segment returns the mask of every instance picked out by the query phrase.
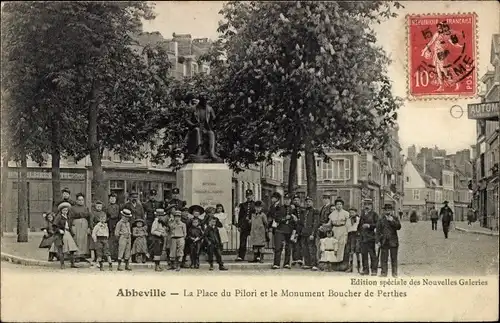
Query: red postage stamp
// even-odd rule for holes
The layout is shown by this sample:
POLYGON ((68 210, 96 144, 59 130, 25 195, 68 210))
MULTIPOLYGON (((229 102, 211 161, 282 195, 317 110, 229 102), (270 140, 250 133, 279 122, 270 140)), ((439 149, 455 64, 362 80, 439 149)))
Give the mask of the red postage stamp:
POLYGON ((476 24, 476 16, 473 12, 468 14, 407 15, 408 33, 408 77, 409 97, 415 99, 473 97, 477 95, 476 24))

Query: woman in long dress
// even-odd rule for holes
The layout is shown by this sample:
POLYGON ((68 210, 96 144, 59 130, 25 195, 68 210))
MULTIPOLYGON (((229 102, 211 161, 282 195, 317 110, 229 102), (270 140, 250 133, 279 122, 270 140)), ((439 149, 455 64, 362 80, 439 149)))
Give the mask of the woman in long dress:
POLYGON ((222 226, 223 227, 219 228, 219 232, 222 244, 224 249, 227 249, 227 245, 229 241, 230 221, 229 217, 227 215, 224 210, 224 208, 222 204, 217 204, 216 207, 216 213, 213 215, 221 222, 222 226))
POLYGON ((347 221, 349 218, 349 212, 343 209, 344 203, 342 199, 336 199, 335 204, 331 206, 331 212, 329 216, 329 220, 328 224, 332 227, 333 236, 338 242, 338 247, 336 259, 337 266, 333 266, 335 271, 338 267, 345 263, 346 263, 346 269, 338 268, 338 270, 343 270, 347 269, 348 258, 345 257, 346 251, 346 247, 348 234, 347 221))
POLYGON ((75 206, 71 207, 70 217, 72 225, 72 231, 74 240, 78 247, 79 252, 77 254, 77 258, 81 259, 85 259, 90 256, 89 243, 89 239, 91 223, 89 222, 91 221, 90 212, 86 206, 84 206, 85 199, 84 194, 80 193, 75 197, 77 198, 75 206))
POLYGON ((65 268, 64 261, 65 255, 69 254, 72 268, 76 268, 74 263, 75 259, 75 253, 78 252, 78 248, 70 232, 71 224, 71 220, 69 216, 69 209, 71 208, 71 204, 67 202, 59 203, 58 209, 58 213, 54 220, 53 225, 53 230, 56 238, 53 244, 57 251, 61 266, 61 268, 65 268))

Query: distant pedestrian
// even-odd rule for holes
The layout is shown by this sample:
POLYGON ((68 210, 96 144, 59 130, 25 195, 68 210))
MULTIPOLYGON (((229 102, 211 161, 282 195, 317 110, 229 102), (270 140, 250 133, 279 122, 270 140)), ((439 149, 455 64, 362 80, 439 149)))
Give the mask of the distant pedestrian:
POLYGON ((58 256, 62 270, 65 266, 64 262, 65 260, 65 255, 69 253, 72 268, 78 268, 75 264, 75 254, 78 250, 77 245, 73 239, 71 232, 72 225, 71 224, 71 220, 69 216, 69 209, 71 208, 71 204, 68 202, 64 202, 59 204, 58 209, 59 211, 54 220, 54 232, 57 238, 55 239, 54 244, 58 252, 58 256))
POLYGON ((249 262, 262 262, 262 251, 266 244, 266 237, 268 224, 267 219, 267 215, 262 211, 263 207, 262 201, 256 201, 254 205, 254 212, 251 217, 251 224, 250 241, 252 245, 253 251, 253 259, 249 262))
POLYGON ((384 208, 384 215, 377 220, 376 235, 376 242, 379 246, 380 250, 381 266, 381 277, 387 277, 388 271, 388 260, 389 254, 391 259, 391 270, 393 278, 398 276, 398 253, 399 241, 397 231, 401 229, 401 224, 398 218, 393 215, 393 208, 391 204, 387 204, 384 208))
POLYGON ((375 231, 378 219, 378 214, 372 209, 373 205, 371 200, 364 200, 364 211, 360 218, 358 229, 360 233, 361 239, 361 243, 362 265, 363 269, 361 275, 370 275, 370 267, 371 269, 371 274, 376 277, 378 269, 378 258, 375 249, 376 238, 375 231))
POLYGON ((469 207, 467 212, 467 216, 468 226, 471 226, 474 221, 475 223, 475 215, 474 211, 472 207, 469 207))
POLYGON ((439 216, 437 211, 435 207, 433 207, 430 212, 430 216, 432 224, 432 230, 437 230, 437 224, 439 216))
POLYGON ((183 256, 184 249, 185 243, 185 239, 187 235, 187 229, 185 224, 181 220, 181 211, 177 210, 174 213, 174 220, 170 222, 171 241, 170 244, 170 253, 171 265, 170 270, 175 268, 178 272, 180 270, 181 260, 183 256))
POLYGON ((121 220, 117 224, 115 228, 115 236, 118 237, 118 266, 117 271, 122 271, 123 270, 121 266, 122 261, 126 262, 125 263, 125 270, 132 270, 129 263, 131 254, 131 231, 130 220, 132 217, 132 212, 128 209, 123 209, 121 212, 121 220))
POLYGON ((112 270, 112 262, 110 254, 109 245, 109 229, 106 220, 106 215, 102 212, 96 220, 98 221, 95 225, 92 232, 92 238, 94 242, 96 257, 98 258, 96 259, 99 264, 99 269, 103 272, 103 259, 105 258, 109 265, 109 270, 112 270))
POLYGON ((137 263, 145 263, 149 256, 149 252, 147 246, 147 242, 148 230, 145 221, 141 219, 136 219, 134 223, 132 230, 132 235, 135 239, 131 250, 131 256, 134 257, 137 263))
POLYGON ((209 219, 208 225, 204 233, 204 238, 206 242, 207 246, 208 256, 209 270, 213 270, 213 259, 215 255, 216 260, 219 265, 219 270, 223 271, 227 270, 223 262, 221 253, 222 249, 222 245, 219 230, 217 226, 216 227, 217 219, 213 217, 209 219))
POLYGON ((441 217, 443 232, 446 240, 448 237, 450 225, 453 220, 453 212, 449 206, 448 205, 448 201, 444 201, 443 203, 444 205, 441 209, 439 214, 441 217))

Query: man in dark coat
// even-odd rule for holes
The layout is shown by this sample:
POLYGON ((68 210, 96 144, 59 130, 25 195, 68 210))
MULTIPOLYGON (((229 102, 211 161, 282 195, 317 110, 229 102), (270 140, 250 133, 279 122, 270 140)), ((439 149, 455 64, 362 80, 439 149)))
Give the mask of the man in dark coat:
MULTIPOLYGON (((291 265, 293 266, 297 264, 300 266, 304 265, 303 264, 303 251, 301 245, 302 247, 302 236, 298 233, 296 242, 292 242, 292 246, 293 250, 292 255, 292 261, 291 265)), ((304 211, 304 209, 301 205, 301 202, 300 197, 298 194, 294 194, 292 200, 292 206, 295 210, 295 214, 297 215, 298 219, 304 211)))
POLYGON ((253 191, 248 188, 245 193, 246 197, 246 202, 240 204, 239 207, 238 221, 237 226, 239 233, 240 242, 238 252, 238 256, 235 261, 243 261, 245 257, 247 249, 247 241, 250 234, 251 228, 250 220, 252 215, 255 211, 255 205, 253 191))
POLYGON ((274 238, 274 260, 272 269, 276 269, 280 268, 281 256, 283 248, 285 249, 284 264, 283 268, 287 269, 291 269, 290 263, 291 251, 290 253, 291 234, 296 228, 297 217, 295 209, 290 205, 291 197, 289 194, 285 194, 284 199, 284 205, 280 205, 281 195, 277 192, 273 192, 271 199, 273 204, 272 213, 270 217, 272 220, 272 226, 275 231, 274 238))
POLYGON ((397 216, 393 216, 393 208, 391 204, 386 204, 384 207, 384 215, 378 219, 376 229, 376 242, 379 246, 380 250, 381 266, 382 268, 381 273, 381 277, 387 277, 388 271, 388 258, 390 253, 392 275, 395 279, 398 275, 398 253, 399 241, 397 231, 401 229, 401 224, 397 216))
POLYGON ((441 209, 439 214, 441 218, 444 235, 447 240, 448 236, 451 221, 453 221, 453 212, 449 206, 448 205, 448 201, 444 201, 443 203, 444 205, 441 209))
POLYGON ((357 231, 361 233, 361 246, 362 262, 363 270, 360 275, 370 275, 368 257, 370 258, 371 272, 372 276, 376 276, 378 269, 378 260, 375 249, 375 244, 376 240, 375 231, 378 219, 378 215, 373 209, 373 205, 371 200, 363 200, 365 209, 360 218, 357 231))
POLYGON ((166 209, 173 205, 174 207, 175 205, 176 210, 182 210, 182 208, 186 206, 186 203, 180 199, 180 192, 179 188, 174 188, 172 191, 172 198, 165 206, 164 204, 164 209, 166 209))
POLYGON ((135 220, 140 219, 145 220, 145 214, 143 206, 138 202, 138 193, 134 192, 133 191, 130 195, 130 201, 126 203, 125 204, 123 208, 126 209, 130 210, 132 213, 132 220, 135 220))
POLYGON ((303 269, 311 269, 314 271, 318 270, 318 262, 316 246, 316 238, 319 225, 319 211, 313 207, 313 200, 310 196, 305 198, 306 207, 298 214, 297 233, 300 238, 300 245, 305 262, 303 269))
POLYGON ((150 191, 148 202, 144 203, 143 207, 146 217, 146 221, 148 232, 149 233, 150 233, 152 224, 154 222, 155 216, 155 210, 159 208, 160 208, 160 202, 156 201, 156 199, 157 191, 153 189, 153 190, 150 191))

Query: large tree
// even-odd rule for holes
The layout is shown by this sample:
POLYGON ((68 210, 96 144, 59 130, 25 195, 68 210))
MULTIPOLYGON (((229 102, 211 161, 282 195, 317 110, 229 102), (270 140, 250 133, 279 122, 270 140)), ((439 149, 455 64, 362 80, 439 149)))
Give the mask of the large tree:
MULTIPOLYGON (((35 83, 45 79, 46 87, 36 93, 45 104, 45 110, 36 117, 44 116, 49 130, 51 146, 42 150, 52 152, 53 174, 58 167, 60 153, 80 159, 90 154, 93 169, 92 190, 96 197, 103 200, 106 196, 106 187, 101 162, 103 149, 113 150, 125 158, 143 157, 145 152, 141 147, 154 138, 155 131, 152 127, 161 107, 158 76, 163 80, 162 89, 169 84, 165 77, 170 66, 165 48, 157 47, 142 49, 133 38, 142 32, 141 20, 154 18, 151 5, 140 1, 121 2, 53 2, 40 4, 34 3, 11 3, 11 12, 20 16, 22 23, 12 24, 13 36, 22 35, 23 42, 13 42, 21 58, 13 68, 25 65, 30 69, 34 63, 45 67, 30 82, 35 83), (30 65, 26 63, 24 52, 18 48, 35 48, 41 54, 30 65)), ((52 187, 56 195, 59 191, 57 183, 52 187)))
MULTIPOLYGON (((221 155, 234 168, 269 160, 272 154, 291 155, 289 189, 293 191, 298 157, 305 152, 308 194, 316 196, 316 170, 315 155, 328 159, 327 152, 333 150, 345 150, 358 151, 383 147, 387 142, 387 131, 397 116, 395 112, 399 105, 398 99, 393 97, 386 69, 389 60, 382 48, 376 45, 375 33, 371 27, 378 19, 392 16, 393 4, 380 1, 366 2, 319 2, 305 1, 283 2, 227 2, 221 12, 224 18, 219 28, 220 38, 214 45, 210 53, 203 58, 211 64, 211 75, 194 80, 195 85, 204 89, 219 116, 218 129, 218 140, 221 155)), ((170 140, 166 150, 174 146, 170 140)))

